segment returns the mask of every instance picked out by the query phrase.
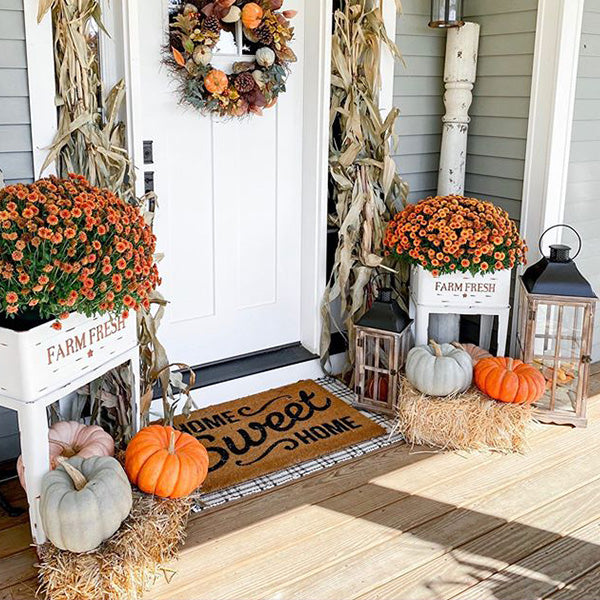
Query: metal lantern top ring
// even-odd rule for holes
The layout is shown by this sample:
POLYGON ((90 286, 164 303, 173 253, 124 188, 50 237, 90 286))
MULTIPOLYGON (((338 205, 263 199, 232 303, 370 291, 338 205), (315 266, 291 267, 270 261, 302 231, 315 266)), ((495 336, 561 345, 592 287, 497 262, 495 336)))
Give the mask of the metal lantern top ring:
POLYGON ((565 228, 570 230, 576 235, 578 242, 579 246, 577 251, 574 256, 571 257, 571 261, 578 257, 581 251, 582 247, 582 239, 580 235, 576 229, 569 225, 565 224, 557 224, 548 228, 544 231, 540 237, 538 244, 539 249, 541 254, 544 255, 543 248, 543 244, 542 244, 544 236, 552 230, 558 228, 565 228))

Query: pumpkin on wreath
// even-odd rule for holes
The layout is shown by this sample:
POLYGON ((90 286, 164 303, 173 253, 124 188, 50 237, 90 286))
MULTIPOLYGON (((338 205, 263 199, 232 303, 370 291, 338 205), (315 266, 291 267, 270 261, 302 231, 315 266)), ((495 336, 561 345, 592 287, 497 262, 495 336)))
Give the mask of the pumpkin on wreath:
POLYGON ((165 498, 179 498, 189 495, 203 483, 208 473, 209 460, 207 451, 203 445, 191 435, 177 430, 169 426, 152 425, 143 429, 135 435, 127 447, 125 457, 125 470, 131 482, 143 492, 165 498))

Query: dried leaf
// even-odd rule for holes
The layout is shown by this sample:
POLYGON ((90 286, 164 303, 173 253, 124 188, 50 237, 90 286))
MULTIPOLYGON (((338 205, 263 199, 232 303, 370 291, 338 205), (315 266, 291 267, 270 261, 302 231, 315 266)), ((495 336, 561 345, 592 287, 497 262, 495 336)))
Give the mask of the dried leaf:
POLYGON ((186 61, 181 52, 175 48, 173 47, 172 46, 172 51, 174 58, 178 65, 182 66, 186 66, 186 61))

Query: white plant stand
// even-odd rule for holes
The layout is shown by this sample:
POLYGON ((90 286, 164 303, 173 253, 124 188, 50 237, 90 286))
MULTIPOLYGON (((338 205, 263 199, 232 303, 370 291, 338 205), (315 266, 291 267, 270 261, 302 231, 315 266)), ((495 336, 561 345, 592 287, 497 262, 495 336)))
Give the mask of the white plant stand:
POLYGON ((40 519, 39 506, 42 478, 50 468, 47 407, 61 398, 102 376, 114 368, 129 362, 132 374, 132 395, 131 402, 134 432, 139 429, 140 382, 139 357, 135 313, 125 319, 105 315, 91 318, 78 314, 71 315, 65 322, 61 331, 55 331, 49 322, 26 332, 16 332, 0 327, 0 406, 17 411, 31 529, 33 542, 38 545, 44 543, 46 538, 40 519))
POLYGON ((481 315, 479 346, 489 349, 494 316, 498 316, 499 322, 497 341, 498 356, 505 356, 510 310, 510 292, 511 270, 503 270, 492 274, 480 275, 472 275, 468 273, 454 273, 435 277, 420 267, 412 267, 411 272, 411 279, 409 305, 409 312, 414 321, 413 328, 416 346, 428 344, 429 318, 431 314, 466 314, 481 315))

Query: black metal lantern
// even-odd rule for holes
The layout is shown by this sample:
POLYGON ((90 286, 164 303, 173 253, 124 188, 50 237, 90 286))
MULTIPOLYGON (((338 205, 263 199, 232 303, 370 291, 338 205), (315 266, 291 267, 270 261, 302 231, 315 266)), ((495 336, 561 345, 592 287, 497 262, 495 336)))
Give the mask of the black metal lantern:
POLYGON ((356 405, 361 408, 390 415, 395 415, 396 409, 399 374, 405 362, 410 345, 412 320, 404 310, 393 300, 391 287, 380 289, 378 297, 371 308, 356 324, 356 344, 355 389, 357 396, 356 405))
POLYGON ((431 0, 431 15, 429 27, 434 28, 442 28, 459 27, 464 25, 463 14, 463 0, 431 0))
POLYGON ((540 239, 540 251, 543 255, 542 240, 545 234, 557 227, 564 227, 576 233, 580 248, 572 259, 570 255, 571 247, 561 244, 550 245, 550 257, 544 256, 540 261, 528 268, 521 277, 520 320, 517 337, 522 360, 539 368, 546 380, 546 394, 536 406, 536 417, 543 422, 586 426, 586 403, 595 310, 597 298, 590 284, 581 274, 574 262, 581 248, 581 238, 573 228, 567 225, 557 225, 546 230, 540 239))

